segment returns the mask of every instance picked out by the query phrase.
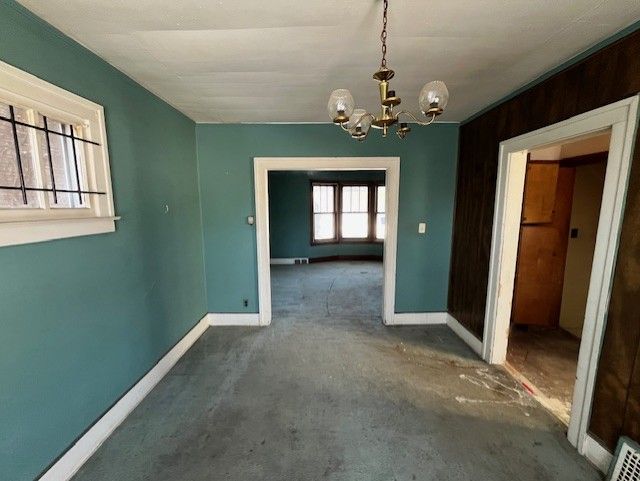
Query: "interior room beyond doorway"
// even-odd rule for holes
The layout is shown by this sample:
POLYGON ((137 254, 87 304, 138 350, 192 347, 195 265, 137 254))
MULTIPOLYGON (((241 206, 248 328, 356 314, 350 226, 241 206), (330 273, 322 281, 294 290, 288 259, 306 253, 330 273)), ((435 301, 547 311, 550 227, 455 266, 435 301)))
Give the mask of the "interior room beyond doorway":
POLYGON ((382 322, 383 254, 386 229, 386 201, 385 172, 381 170, 361 171, 275 171, 269 173, 269 226, 270 236, 272 309, 279 317, 295 316, 307 319, 346 318, 382 322))
POLYGON ((530 151, 527 160, 525 183, 507 355, 508 365, 528 388, 565 424, 569 424, 583 326, 604 185, 611 132, 607 131, 577 140, 530 151))

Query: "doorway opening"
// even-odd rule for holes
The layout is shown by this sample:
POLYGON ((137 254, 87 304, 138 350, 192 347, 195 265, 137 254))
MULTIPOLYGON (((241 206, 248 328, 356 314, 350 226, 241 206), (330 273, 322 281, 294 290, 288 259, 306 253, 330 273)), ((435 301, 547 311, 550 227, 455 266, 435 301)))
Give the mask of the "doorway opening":
POLYGON ((386 231, 385 170, 344 171, 271 171, 268 175, 270 248, 272 310, 276 318, 294 317, 299 320, 350 320, 382 322, 383 264, 384 241, 386 231))
MULTIPOLYGON (((339 182, 334 182, 334 189, 316 189, 320 198, 316 209, 313 204, 313 180, 309 180, 307 186, 309 197, 304 203, 310 219, 317 215, 317 227, 311 221, 306 234, 307 243, 315 236, 320 245, 329 238, 350 240, 357 235, 366 235, 362 232, 364 224, 368 243, 383 231, 382 260, 381 318, 384 324, 390 325, 395 323, 395 286, 400 164, 400 157, 320 157, 273 158, 255 157, 254 162, 254 171, 256 214, 255 221, 256 229, 258 277, 259 324, 265 326, 271 324, 272 314, 271 261, 273 257, 277 268, 278 262, 291 262, 291 258, 281 258, 271 255, 270 208, 269 189, 271 172, 312 172, 321 177, 346 172, 376 171, 377 175, 384 174, 384 184, 367 189, 358 189, 354 182, 345 186, 350 188, 343 191, 339 182), (368 211, 364 212, 364 202, 350 202, 339 208, 344 212, 333 214, 327 210, 337 210, 335 199, 332 208, 326 201, 330 190, 335 195, 352 198, 369 197, 368 211), (383 199, 385 203, 378 205, 377 199, 383 199), (325 194, 325 201, 323 205, 322 190, 325 194), (363 221, 368 215, 369 222, 363 221)), ((306 262, 305 258, 293 258, 293 262, 306 262)), ((317 186, 322 188, 322 179, 317 181, 317 186)))
MULTIPOLYGON (((588 431, 600 351, 604 334, 629 176, 638 121, 638 96, 634 96, 517 137, 501 142, 499 157, 482 349, 482 359, 493 364, 507 364, 508 342, 516 343, 515 339, 510 339, 516 279, 523 215, 523 203, 528 164, 532 152, 608 134, 609 142, 597 227, 595 245, 591 259, 578 256, 590 272, 583 318, 567 432, 567 438, 579 451, 605 472, 611 459, 611 454, 588 431)), ((564 289, 564 270, 560 276, 557 271, 556 282, 561 283, 560 310, 562 314, 562 296, 564 289)), ((572 326, 563 321, 569 334, 580 330, 578 320, 572 326)), ((538 301, 529 307, 544 316, 544 311, 538 301)), ((570 224, 567 243, 571 241, 571 222, 570 224)), ((536 174, 543 179, 542 168, 536 174)), ((550 273, 547 282, 553 282, 550 273)))
POLYGON ((527 160, 507 353, 507 366, 522 383, 536 395, 542 404, 567 426, 570 420, 574 387, 601 206, 611 134, 607 131, 528 151, 527 160))

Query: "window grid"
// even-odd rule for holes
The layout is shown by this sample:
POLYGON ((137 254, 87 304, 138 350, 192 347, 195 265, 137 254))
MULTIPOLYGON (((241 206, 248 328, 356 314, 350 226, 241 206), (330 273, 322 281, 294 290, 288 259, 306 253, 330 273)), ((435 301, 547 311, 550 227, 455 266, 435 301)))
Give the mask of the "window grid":
POLYGON ((10 120, 12 128, 12 132, 14 141, 15 156, 19 175, 20 185, 20 189, 22 193, 23 203, 27 206, 28 201, 25 182, 24 175, 24 171, 21 157, 20 146, 18 136, 16 123, 14 106, 10 104, 9 108, 10 112, 10 120))
POLYGON ((332 243, 337 241, 337 194, 338 188, 337 184, 331 183, 312 183, 312 193, 311 197, 312 207, 312 216, 311 235, 312 243, 332 243))
MULTIPOLYGON (((27 192, 49 192, 53 193, 54 204, 58 204, 58 193, 70 193, 77 194, 79 204, 83 205, 83 194, 107 195, 105 192, 82 189, 81 171, 78 160, 79 154, 76 149, 76 141, 98 146, 101 144, 77 136, 72 125, 60 122, 62 131, 50 130, 47 117, 43 115, 43 127, 16 119, 15 106, 8 105, 9 116, 0 115, 0 121, 8 122, 11 126, 18 175, 20 186, 4 185, 4 179, 0 179, 0 190, 20 190, 24 206, 29 204, 27 192), (18 125, 45 133, 51 188, 47 188, 43 182, 42 187, 28 186, 25 180, 25 169, 20 149, 20 143, 18 135, 18 125), (70 139, 71 149, 76 185, 76 189, 64 189, 57 187, 53 165, 53 158, 51 150, 51 134, 70 139)), ((43 170, 42 160, 39 155, 34 161, 37 165, 37 169, 43 170)), ((37 152, 37 149, 32 147, 32 152, 37 152)), ((32 143, 33 139, 28 140, 32 143)))
POLYGON ((45 130, 45 134, 46 144, 48 155, 48 162, 50 170, 50 175, 51 183, 53 191, 54 203, 57 204, 58 202, 58 195, 56 190, 56 186, 55 175, 53 164, 53 160, 51 148, 50 135, 48 127, 48 121, 46 116, 43 116, 43 121, 45 130))
POLYGON ((385 202, 384 195, 385 189, 384 184, 378 181, 362 182, 321 182, 311 181, 310 197, 311 209, 310 241, 312 245, 326 243, 375 243, 384 241, 385 227, 383 217, 386 221, 386 212, 383 212, 385 202), (343 222, 344 215, 359 215, 367 213, 367 235, 362 237, 345 236, 343 222), (325 186, 333 188, 334 207, 332 212, 319 212, 320 200, 315 197, 316 188, 325 186), (331 214, 334 228, 332 238, 316 238, 318 214, 331 214), (382 227, 378 226, 382 221, 382 227))
POLYGON ((341 185, 340 194, 341 211, 340 226, 340 239, 350 241, 366 241, 370 239, 371 235, 371 209, 370 188, 369 184, 348 184, 346 183, 341 185))
POLYGON ((386 232, 386 187, 383 185, 378 185, 376 188, 376 197, 375 204, 376 208, 375 213, 375 234, 376 240, 384 240, 386 232))

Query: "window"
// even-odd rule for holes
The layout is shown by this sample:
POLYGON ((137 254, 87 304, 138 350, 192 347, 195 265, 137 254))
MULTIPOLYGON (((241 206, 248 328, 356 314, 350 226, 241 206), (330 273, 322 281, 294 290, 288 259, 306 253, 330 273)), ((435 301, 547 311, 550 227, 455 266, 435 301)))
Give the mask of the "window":
POLYGON ((379 242, 384 240, 385 228, 385 187, 376 182, 346 183, 332 182, 312 182, 311 186, 312 204, 312 235, 311 244, 346 242, 379 242))
POLYGON ((369 185, 344 185, 341 189, 341 237, 344 239, 368 239, 370 227, 369 224, 369 185))
POLYGON ((386 228, 386 199, 385 197, 386 189, 384 185, 377 185, 376 188, 376 201, 375 224, 375 236, 377 240, 382 240, 385 238, 386 228))
POLYGON ((112 193, 102 107, 12 67, 0 61, 0 246, 32 242, 81 235, 115 231, 112 193))
POLYGON ((332 184, 313 184, 313 240, 316 242, 336 241, 336 185, 332 184))

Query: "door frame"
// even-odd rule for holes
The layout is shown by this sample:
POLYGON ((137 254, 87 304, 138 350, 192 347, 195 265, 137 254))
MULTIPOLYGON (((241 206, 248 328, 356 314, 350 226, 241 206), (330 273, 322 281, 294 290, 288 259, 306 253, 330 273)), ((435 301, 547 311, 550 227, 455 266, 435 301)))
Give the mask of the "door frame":
POLYGON ((382 317, 385 324, 390 325, 394 323, 395 309, 396 265, 398 215, 400 172, 400 157, 254 157, 254 177, 256 216, 256 234, 258 278, 259 325, 266 326, 270 324, 272 317, 271 294, 269 216, 268 173, 272 171, 339 171, 380 170, 386 172, 386 232, 383 250, 383 308, 382 317))
POLYGON ((520 227, 527 154, 530 150, 611 129, 611 136, 602 201, 577 368, 570 422, 567 437, 582 455, 594 445, 587 433, 598 361, 604 332, 628 183, 638 119, 638 96, 634 96, 500 143, 498 170, 488 285, 483 338, 483 359, 492 364, 504 364, 506 358, 520 227))

